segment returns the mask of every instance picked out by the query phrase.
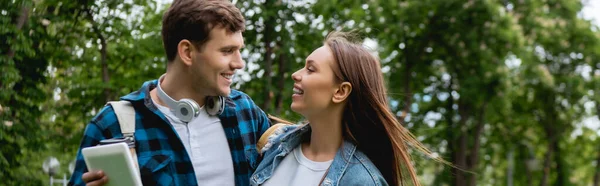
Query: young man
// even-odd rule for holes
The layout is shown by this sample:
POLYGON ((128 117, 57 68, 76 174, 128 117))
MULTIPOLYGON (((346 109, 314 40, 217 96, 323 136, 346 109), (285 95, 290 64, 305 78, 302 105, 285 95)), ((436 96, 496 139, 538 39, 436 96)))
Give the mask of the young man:
MULTIPOLYGON (((249 185, 249 179, 258 164, 258 154, 254 145, 270 124, 266 115, 246 94, 230 88, 235 70, 242 69, 245 65, 241 58, 240 50, 244 45, 242 34, 245 21, 239 10, 230 1, 214 0, 175 0, 163 17, 162 37, 168 60, 167 72, 158 79, 145 82, 139 90, 120 98, 131 103, 136 113, 135 140, 138 163, 143 185, 249 185), (182 111, 178 104, 184 103, 198 108, 198 112, 182 111), (211 110, 216 103, 223 103, 222 112, 211 110), (207 100, 207 98, 220 98, 224 99, 207 100)), ((101 171, 88 172, 81 153, 81 149, 99 144, 101 140, 123 136, 113 108, 106 105, 96 117, 87 125, 77 157, 76 168, 68 185, 104 185, 110 179, 101 171)))

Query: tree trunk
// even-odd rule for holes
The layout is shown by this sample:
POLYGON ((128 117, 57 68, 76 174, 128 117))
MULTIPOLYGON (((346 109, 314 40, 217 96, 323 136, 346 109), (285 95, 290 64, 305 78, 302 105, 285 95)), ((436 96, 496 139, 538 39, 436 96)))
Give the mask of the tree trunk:
POLYGON ((555 137, 551 127, 547 126, 545 129, 547 137, 549 140, 547 148, 549 148, 548 149, 544 157, 544 161, 543 174, 542 179, 540 183, 540 186, 547 186, 548 184, 548 180, 550 172, 551 166, 551 158, 553 154, 554 150, 553 141, 555 137))
MULTIPOLYGON (((454 161, 458 167, 462 168, 463 169, 467 169, 466 163, 466 159, 467 151, 466 153, 467 147, 467 140, 466 135, 461 133, 458 138, 457 142, 458 146, 458 150, 455 155, 454 161)), ((459 170, 456 174, 455 181, 454 179, 455 186, 461 186, 466 185, 466 176, 464 172, 459 170)), ((460 125, 464 124, 461 122, 459 122, 459 126, 460 125)))
POLYGON ((554 185, 557 186, 562 186, 566 184, 566 176, 564 171, 563 170, 564 167, 563 164, 561 157, 561 150, 559 144, 559 135, 556 136, 558 137, 554 140, 553 140, 552 144, 554 151, 554 160, 556 164, 557 179, 554 185))
MULTIPOLYGON (((456 127, 453 121, 454 112, 453 108, 452 108, 454 104, 454 100, 452 96, 450 96, 446 105, 446 114, 445 119, 448 125, 447 136, 448 149, 448 153, 452 159, 452 163, 455 163, 455 155, 457 151, 457 146, 455 138, 456 138, 455 127, 456 127)), ((451 175, 454 176, 458 174, 460 170, 459 170, 455 168, 451 168, 451 175)), ((450 81, 450 85, 448 87, 448 93, 452 92, 452 81, 450 81)), ((453 180, 454 178, 455 177, 450 178, 453 180)))
MULTIPOLYGON (((453 108, 455 101, 453 97, 449 96, 448 100, 448 104, 446 106, 447 113, 446 120, 449 126, 448 134, 448 145, 449 153, 452 159, 452 163, 457 167, 463 169, 467 169, 466 162, 466 151, 467 139, 463 132, 463 128, 465 124, 466 120, 465 113, 466 115, 466 109, 463 105, 461 100, 458 101, 459 108, 457 113, 462 117, 459 121, 455 123, 452 119, 456 113, 453 108)), ((463 171, 452 167, 451 172, 451 185, 456 186, 465 186, 466 184, 465 175, 463 171)), ((450 93, 454 90, 451 88, 454 80, 450 80, 450 84, 448 88, 448 93, 450 93)))
POLYGON ((401 115, 400 117, 403 124, 405 122, 404 121, 410 111, 412 98, 412 94, 410 85, 411 79, 412 67, 412 63, 410 60, 406 60, 406 65, 404 69, 405 70, 403 74, 404 76, 404 107, 401 115))
POLYGON ((551 146, 549 143, 548 148, 549 148, 545 155, 544 160, 544 164, 542 180, 540 184, 540 186, 547 186, 548 179, 550 171, 550 167, 551 163, 550 161, 552 154, 553 151, 551 146))
MULTIPOLYGON (((24 6, 21 8, 21 12, 15 23, 17 31, 20 31, 27 22, 28 21, 30 8, 28 6, 24 6)), ((15 51, 13 50, 9 47, 9 48, 6 54, 7 55, 9 60, 13 58, 15 54, 15 51)), ((15 38, 16 40, 16 35, 15 38)))
MULTIPOLYGON (((264 55, 264 72, 263 77, 265 83, 263 87, 263 95, 264 99, 262 105, 262 109, 266 112, 270 111, 272 97, 271 84, 272 84, 271 71, 273 58, 271 58, 273 52, 274 46, 270 46, 273 40, 274 34, 274 28, 276 24, 276 15, 271 15, 266 18, 264 28, 263 36, 265 49, 266 51, 264 55)), ((267 0, 263 3, 267 10, 275 5, 275 0, 267 0)))
MULTIPOLYGON (((466 163, 467 157, 467 135, 464 130, 468 116, 467 117, 466 109, 464 104, 461 103, 464 101, 459 100, 459 107, 458 111, 461 118, 458 123, 458 131, 454 131, 458 133, 458 137, 456 143, 458 148, 455 153, 454 160, 455 165, 463 169, 468 169, 467 162, 466 163)), ((467 182, 465 173, 460 170, 456 172, 454 183, 455 186, 465 186, 467 182)))
MULTIPOLYGON (((485 111, 487 107, 487 103, 485 100, 479 111, 478 116, 477 124, 474 129, 474 132, 472 132, 473 136, 472 139, 474 143, 472 149, 469 154, 468 165, 468 170, 471 171, 475 170, 477 167, 478 162, 479 158, 479 152, 481 144, 481 135, 482 135, 485 124, 485 111)), ((467 177, 469 177, 469 186, 475 186, 476 184, 476 175, 471 174, 467 177)))
POLYGON ((532 150, 530 146, 523 145, 525 146, 521 147, 521 153, 523 153, 527 155, 522 157, 524 157, 523 162, 525 165, 525 171, 526 185, 533 185, 533 167, 528 166, 528 161, 533 160, 535 160, 535 156, 532 152, 532 150), (525 151, 522 150, 525 149, 525 151))
MULTIPOLYGON (((542 179, 540 183, 541 186, 545 186, 549 185, 550 181, 549 180, 552 168, 552 160, 553 156, 559 156, 554 158, 555 161, 560 159, 558 145, 560 133, 559 126, 561 124, 558 120, 557 115, 558 115, 555 109, 555 103, 556 97, 555 93, 551 90, 547 90, 539 93, 539 97, 543 99, 539 100, 546 104, 543 105, 543 111, 546 115, 539 123, 543 128, 546 135, 546 139, 548 139, 547 147, 548 149, 545 155, 544 160, 543 174, 542 179)), ((561 180, 563 175, 559 171, 558 173, 556 183, 561 180)), ((557 166, 560 166, 558 160, 557 162, 557 166)), ((561 166, 556 168, 562 168, 561 166)))
MULTIPOLYGON (((600 150, 598 150, 596 161, 596 170, 594 175, 594 179, 593 186, 600 186, 600 150)), ((596 109, 596 114, 599 119, 600 119, 600 101, 595 101, 596 109)))
POLYGON ((513 186, 514 180, 514 148, 511 147, 509 150, 509 152, 507 154, 507 159, 508 163, 507 168, 507 186, 513 186))
MULTIPOLYGON (((600 150, 598 150, 596 161, 596 170, 594 175, 594 179, 593 186, 600 186, 600 150)), ((600 106, 597 105, 597 108, 600 107, 600 106)))
MULTIPOLYGON (((24 6, 21 8, 21 12, 16 20, 15 24, 17 31, 20 31, 27 22, 29 17, 29 12, 30 8, 28 6, 24 6)), ((9 45, 6 54, 8 60, 11 60, 13 57, 14 59, 15 52, 9 45)), ((4 86, 4 84, 1 80, 0 83, 0 88, 4 86)), ((16 40, 16 34, 18 33, 15 33, 15 38, 12 39, 15 40, 16 40)))
MULTIPOLYGON (((276 90, 278 90, 276 94, 275 101, 276 110, 275 113, 276 115, 280 115, 283 107, 283 95, 285 83, 285 78, 286 80, 285 74, 287 67, 285 64, 284 55, 280 54, 278 57, 278 75, 279 77, 276 90)), ((281 44, 278 45, 281 46, 281 44)))
MULTIPOLYGON (((401 114, 397 119, 403 124, 405 124, 405 119, 410 112, 412 101, 412 91, 411 86, 413 69, 412 69, 415 64, 423 61, 424 51, 425 53, 425 47, 428 46, 434 37, 434 33, 436 32, 435 28, 428 27, 425 31, 426 33, 419 38, 415 38, 416 44, 412 46, 406 48, 404 56, 405 56, 404 60, 405 64, 403 76, 404 92, 403 91, 404 101, 404 107, 401 114)), ((439 18, 440 18, 439 14, 434 14, 434 16, 430 17, 428 21, 426 21, 430 23, 427 25, 435 25, 439 18)), ((401 37, 407 38, 406 32, 402 32, 404 35, 401 37)))
MULTIPOLYGON (((596 170, 595 170, 593 186, 600 186, 600 147, 597 154, 596 163, 596 170)), ((596 111, 596 115, 600 120, 600 102, 599 100, 595 100, 596 111)), ((595 90, 596 96, 600 91, 600 86, 597 84, 595 84, 595 90)), ((595 70, 600 69, 600 68, 597 67, 593 69, 592 72, 595 72, 595 70)))
POLYGON ((107 55, 107 44, 106 39, 103 35, 101 30, 100 30, 97 22, 93 20, 93 15, 90 9, 86 7, 86 13, 88 14, 88 18, 92 25, 92 28, 94 32, 100 41, 101 43, 101 47, 99 51, 101 55, 102 80, 106 87, 103 90, 106 103, 107 102, 111 100, 112 100, 111 92, 109 87, 108 86, 110 82, 109 69, 108 70, 107 55))

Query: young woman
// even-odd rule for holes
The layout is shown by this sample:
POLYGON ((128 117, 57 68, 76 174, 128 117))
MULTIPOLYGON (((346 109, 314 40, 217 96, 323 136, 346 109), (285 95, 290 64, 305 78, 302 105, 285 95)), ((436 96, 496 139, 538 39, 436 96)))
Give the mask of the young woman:
POLYGON ((420 185, 410 159, 407 145, 408 143, 430 156, 429 151, 421 145, 407 129, 403 128, 389 109, 383 77, 378 60, 359 44, 349 41, 343 33, 331 33, 327 38, 324 45, 311 53, 306 59, 305 67, 292 74, 294 82, 291 109, 308 119, 308 124, 300 125, 289 125, 279 128, 270 136, 262 149, 263 159, 257 168, 250 181, 252 185, 262 185, 267 186, 280 185, 403 185, 410 183, 420 185))

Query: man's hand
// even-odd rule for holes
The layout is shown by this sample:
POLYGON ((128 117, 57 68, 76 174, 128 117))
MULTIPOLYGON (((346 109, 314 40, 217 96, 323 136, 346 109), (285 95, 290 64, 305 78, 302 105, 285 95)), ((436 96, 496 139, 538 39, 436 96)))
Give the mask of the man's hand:
POLYGON ((91 172, 87 172, 82 175, 82 179, 86 184, 88 186, 99 186, 104 185, 108 182, 108 178, 104 173, 103 171, 89 171, 91 172))

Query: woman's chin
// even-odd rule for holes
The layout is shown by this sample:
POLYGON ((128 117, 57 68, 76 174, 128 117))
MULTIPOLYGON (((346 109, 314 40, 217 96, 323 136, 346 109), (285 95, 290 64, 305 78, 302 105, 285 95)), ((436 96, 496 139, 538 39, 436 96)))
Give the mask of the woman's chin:
POLYGON ((302 110, 300 106, 296 104, 292 103, 290 107, 290 109, 294 112, 299 113, 297 114, 302 114, 301 110, 302 112, 302 110))

